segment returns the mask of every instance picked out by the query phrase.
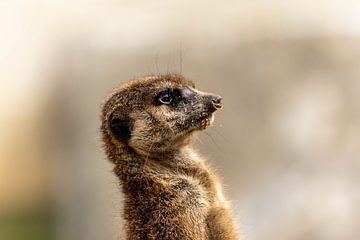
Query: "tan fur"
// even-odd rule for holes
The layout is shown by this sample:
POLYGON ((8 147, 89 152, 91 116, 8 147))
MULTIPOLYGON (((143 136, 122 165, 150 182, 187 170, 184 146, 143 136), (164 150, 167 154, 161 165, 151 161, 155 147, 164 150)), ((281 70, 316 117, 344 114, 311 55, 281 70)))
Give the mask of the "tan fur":
POLYGON ((124 217, 126 221, 127 239, 132 240, 153 240, 158 239, 171 240, 234 240, 239 238, 222 193, 221 188, 215 176, 202 159, 194 151, 191 146, 192 135, 196 132, 204 129, 210 125, 210 110, 203 110, 215 96, 195 90, 193 84, 189 82, 179 75, 148 76, 134 80, 116 89, 105 101, 102 112, 102 124, 101 128, 105 150, 109 160, 115 164, 114 172, 119 177, 125 197, 125 206, 124 217), (195 95, 192 102, 175 111, 166 105, 154 106, 154 97, 160 90, 171 88, 190 89, 195 95), (131 136, 124 140, 116 138, 109 127, 109 122, 112 116, 119 116, 131 119, 131 136))

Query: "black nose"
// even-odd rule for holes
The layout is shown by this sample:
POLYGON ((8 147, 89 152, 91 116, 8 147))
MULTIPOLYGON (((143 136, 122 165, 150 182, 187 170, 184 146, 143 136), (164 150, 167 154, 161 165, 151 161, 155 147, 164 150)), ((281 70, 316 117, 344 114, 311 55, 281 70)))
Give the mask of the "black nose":
POLYGON ((222 108, 222 97, 220 96, 213 96, 211 100, 213 105, 216 109, 218 109, 222 108))

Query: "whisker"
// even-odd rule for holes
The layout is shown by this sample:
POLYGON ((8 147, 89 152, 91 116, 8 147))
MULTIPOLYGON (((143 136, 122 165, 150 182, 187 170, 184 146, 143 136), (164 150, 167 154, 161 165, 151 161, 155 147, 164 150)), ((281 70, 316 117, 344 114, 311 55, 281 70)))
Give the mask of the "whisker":
POLYGON ((201 139, 198 135, 196 135, 194 136, 195 140, 196 142, 197 140, 200 144, 204 145, 204 144, 201 139))
POLYGON ((183 62, 183 55, 182 48, 182 44, 180 44, 180 57, 179 62, 180 74, 182 74, 183 62))
POLYGON ((160 74, 160 72, 158 62, 158 54, 159 56, 158 52, 155 57, 155 64, 156 70, 158 74, 159 76, 160 74))
POLYGON ((146 164, 149 158, 151 151, 152 148, 155 142, 155 139, 151 144, 149 148, 149 150, 147 156, 146 156, 144 164, 146 164))
POLYGON ((227 143, 231 142, 222 134, 220 134, 222 133, 215 128, 209 128, 214 131, 215 131, 218 135, 222 137, 222 139, 226 141, 227 143))
POLYGON ((169 70, 170 64, 170 59, 168 59, 167 64, 167 68, 166 73, 169 74, 170 74, 169 70))
POLYGON ((223 153, 223 151, 213 138, 209 133, 205 131, 204 133, 209 137, 216 146, 218 149, 219 150, 223 153))

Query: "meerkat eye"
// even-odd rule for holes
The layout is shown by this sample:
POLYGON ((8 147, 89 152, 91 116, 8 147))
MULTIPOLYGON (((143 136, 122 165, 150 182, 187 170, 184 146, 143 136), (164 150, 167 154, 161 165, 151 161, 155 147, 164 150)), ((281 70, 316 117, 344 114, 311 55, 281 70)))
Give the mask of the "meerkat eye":
POLYGON ((168 93, 164 93, 164 94, 160 96, 159 101, 163 104, 169 104, 171 103, 173 99, 172 95, 168 93))
POLYGON ((158 96, 156 98, 156 103, 159 105, 163 104, 167 105, 172 103, 171 102, 173 101, 174 98, 174 95, 172 91, 171 90, 168 90, 164 91, 158 94, 158 96))

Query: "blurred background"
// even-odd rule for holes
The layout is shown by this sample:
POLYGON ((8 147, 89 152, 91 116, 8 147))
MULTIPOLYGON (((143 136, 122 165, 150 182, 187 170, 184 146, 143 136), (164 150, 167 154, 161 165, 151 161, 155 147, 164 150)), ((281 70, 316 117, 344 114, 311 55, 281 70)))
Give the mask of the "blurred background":
POLYGON ((121 196, 116 178, 102 150, 99 131, 100 106, 104 97, 116 86, 138 76, 171 72, 181 72, 196 83, 198 89, 223 95, 225 109, 218 113, 214 127, 203 133, 195 145, 216 167, 226 188, 226 194, 232 201, 234 215, 245 239, 254 240, 268 239, 287 240, 327 240, 360 239, 360 106, 360 2, 355 0, 273 1, 200 1, 58 0, 1 0, 0 6, 0 240, 114 240, 123 238, 121 216, 121 196))

